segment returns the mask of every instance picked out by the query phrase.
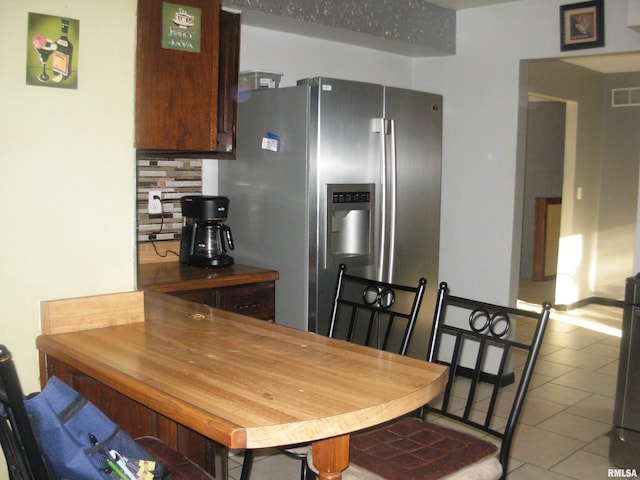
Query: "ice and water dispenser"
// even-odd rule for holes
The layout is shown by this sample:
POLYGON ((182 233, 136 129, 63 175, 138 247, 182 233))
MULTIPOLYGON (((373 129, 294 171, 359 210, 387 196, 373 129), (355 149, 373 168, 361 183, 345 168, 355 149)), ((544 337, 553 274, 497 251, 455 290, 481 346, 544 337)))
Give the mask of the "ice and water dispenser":
POLYGON ((375 184, 328 184, 326 194, 327 212, 325 268, 334 267, 343 262, 353 266, 367 265, 372 263, 372 255, 374 236, 375 184))

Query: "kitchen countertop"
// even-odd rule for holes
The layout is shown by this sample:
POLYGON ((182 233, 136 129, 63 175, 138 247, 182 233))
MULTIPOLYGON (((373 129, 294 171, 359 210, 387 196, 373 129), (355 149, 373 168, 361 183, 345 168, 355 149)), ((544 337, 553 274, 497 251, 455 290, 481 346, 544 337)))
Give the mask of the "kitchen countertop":
POLYGON ((186 265, 177 261, 171 262, 147 263, 138 265, 138 288, 151 290, 159 292, 167 292, 197 290, 241 285, 279 280, 279 275, 277 271, 251 266, 239 264, 221 268, 209 268, 186 265))

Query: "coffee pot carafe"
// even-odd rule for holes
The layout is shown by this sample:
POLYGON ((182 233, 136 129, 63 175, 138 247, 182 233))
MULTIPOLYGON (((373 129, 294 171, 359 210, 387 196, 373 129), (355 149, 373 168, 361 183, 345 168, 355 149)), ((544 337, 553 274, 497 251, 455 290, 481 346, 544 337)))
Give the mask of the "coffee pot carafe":
POLYGON ((235 260, 227 254, 226 246, 233 251, 234 247, 230 228, 223 223, 226 219, 228 214, 229 198, 217 196, 186 196, 181 198, 181 206, 183 221, 180 249, 180 262, 191 265, 210 267, 225 267, 233 264, 235 260))

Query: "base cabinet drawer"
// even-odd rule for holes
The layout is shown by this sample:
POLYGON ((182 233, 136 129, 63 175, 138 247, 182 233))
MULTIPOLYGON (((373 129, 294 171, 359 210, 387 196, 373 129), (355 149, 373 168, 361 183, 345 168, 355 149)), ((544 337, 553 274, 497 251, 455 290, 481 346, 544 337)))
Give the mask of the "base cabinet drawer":
POLYGON ((224 310, 249 316, 256 318, 273 322, 275 315, 275 286, 271 284, 258 284, 241 287, 237 287, 216 289, 214 293, 215 297, 215 306, 224 310))
POLYGON ((177 296, 183 299, 199 303, 203 303, 213 307, 267 321, 275 322, 275 282, 270 282, 259 283, 209 289, 167 292, 171 295, 177 296))

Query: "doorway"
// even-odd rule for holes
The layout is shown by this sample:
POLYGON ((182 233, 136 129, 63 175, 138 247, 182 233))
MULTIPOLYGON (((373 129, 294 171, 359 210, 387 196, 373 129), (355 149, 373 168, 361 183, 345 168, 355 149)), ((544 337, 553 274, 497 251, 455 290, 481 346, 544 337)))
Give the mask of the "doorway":
POLYGON ((525 155, 525 173, 521 256, 520 263, 520 284, 519 299, 536 304, 546 300, 553 301, 555 297, 555 267, 545 275, 545 269, 540 266, 549 261, 547 253, 549 249, 558 250, 558 240, 553 246, 547 241, 548 222, 545 214, 542 218, 540 208, 541 203, 546 205, 552 199, 562 199, 565 141, 566 107, 563 101, 539 95, 531 94, 528 99, 527 110, 527 129, 525 155))
MULTIPOLYGON (((520 134, 521 144, 527 143, 527 148, 521 147, 524 174, 523 215, 521 246, 519 299, 536 303, 544 299, 571 308, 581 302, 596 298, 600 292, 606 293, 602 297, 614 299, 623 294, 623 280, 632 267, 628 258, 633 256, 637 228, 636 207, 638 196, 638 150, 635 144, 631 149, 625 145, 631 142, 629 133, 615 141, 608 124, 613 121, 616 135, 624 130, 629 122, 623 123, 619 120, 620 109, 612 109, 605 105, 611 85, 627 82, 637 83, 639 64, 632 60, 625 62, 636 67, 625 77, 618 75, 604 75, 582 64, 578 69, 568 64, 573 62, 568 57, 566 62, 556 59, 526 61, 528 76, 523 83, 526 92, 536 91, 527 104, 527 134, 520 134), (557 143, 559 137, 564 139, 564 148, 556 146, 553 155, 559 157, 555 175, 561 181, 561 241, 559 247, 558 272, 557 282, 549 279, 539 282, 532 282, 533 232, 535 193, 536 188, 541 192, 540 196, 556 196, 558 185, 551 193, 529 178, 546 158, 550 143, 557 143), (624 227, 625 237, 618 234, 616 248, 603 249, 613 236, 603 225, 614 225, 617 234, 624 227), (536 124, 553 122, 554 141, 549 134, 541 135, 536 124), (613 176, 612 171, 625 171, 624 202, 620 201, 621 179, 613 176), (551 120, 541 113, 544 109, 563 109, 565 118, 559 113, 551 120), (609 293, 602 281, 608 275, 616 275, 609 293), (611 211, 611 202, 606 200, 613 196, 617 198, 615 214, 611 211), (531 148, 537 148, 538 159, 532 162, 531 148), (625 211, 625 218, 618 221, 619 210, 625 211), (633 238, 629 240, 628 229, 633 229, 633 238), (589 92, 581 92, 590 81, 589 92), (595 118, 602 123, 587 124, 595 118), (632 226, 627 217, 633 216, 632 226), (580 118, 581 130, 576 127, 580 118), (547 120, 532 118, 537 115, 547 120), (617 270, 613 272, 612 265, 617 265, 617 270), (564 135, 557 130, 564 128, 564 135)), ((601 62, 606 56, 597 56, 601 62)))

